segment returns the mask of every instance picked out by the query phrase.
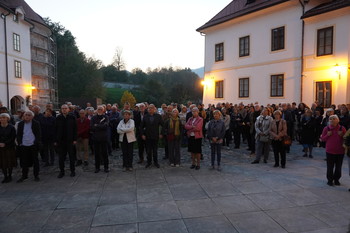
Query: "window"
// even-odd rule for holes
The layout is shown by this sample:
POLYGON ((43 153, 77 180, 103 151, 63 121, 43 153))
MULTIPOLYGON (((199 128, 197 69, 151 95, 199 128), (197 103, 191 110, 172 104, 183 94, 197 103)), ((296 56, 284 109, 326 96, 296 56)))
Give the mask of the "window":
POLYGON ((250 37, 248 36, 243 37, 239 38, 239 57, 249 56, 250 37))
POLYGON ((215 83, 215 98, 223 98, 223 81, 218 81, 216 82, 215 83))
POLYGON ((13 22, 14 20, 17 24, 18 22, 18 14, 14 14, 13 17, 13 22))
POLYGON ((222 61, 224 60, 224 44, 222 43, 218 44, 216 44, 215 47, 215 62, 222 61))
POLYGON ((14 33, 13 34, 13 47, 15 51, 20 51, 20 36, 18 34, 14 33))
POLYGON ((239 98, 244 98, 249 97, 249 78, 240 78, 239 81, 239 98))
POLYGON ((20 61, 16 61, 15 59, 15 77, 17 78, 21 78, 22 76, 21 62, 20 61))
POLYGON ((283 96, 284 84, 284 76, 283 74, 280 74, 276 75, 271 75, 271 91, 270 96, 273 97, 281 97, 283 96))
POLYGON ((316 82, 316 100, 322 107, 326 107, 327 108, 331 106, 331 91, 332 83, 331 81, 328 81, 324 82, 316 82))
POLYGON ((317 56, 329 55, 333 53, 333 27, 327 27, 329 28, 319 29, 317 32, 317 56))
POLYGON ((280 27, 278 28, 272 29, 272 34, 271 39, 272 37, 271 46, 271 51, 273 51, 280 50, 285 48, 285 27, 280 27))
POLYGON ((18 14, 14 14, 13 16, 13 20, 14 22, 18 22, 18 14))

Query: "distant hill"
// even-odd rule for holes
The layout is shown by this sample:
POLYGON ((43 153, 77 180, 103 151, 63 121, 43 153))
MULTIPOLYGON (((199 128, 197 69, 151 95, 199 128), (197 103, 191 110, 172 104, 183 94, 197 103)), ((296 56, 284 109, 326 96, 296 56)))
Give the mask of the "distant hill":
POLYGON ((204 78, 204 67, 200 67, 202 68, 192 69, 193 72, 197 74, 200 78, 204 78))

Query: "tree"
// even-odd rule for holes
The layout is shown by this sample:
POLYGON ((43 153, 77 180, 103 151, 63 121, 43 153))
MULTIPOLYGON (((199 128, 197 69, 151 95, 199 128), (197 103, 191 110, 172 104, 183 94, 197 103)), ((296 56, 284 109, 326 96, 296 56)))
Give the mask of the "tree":
POLYGON ((101 63, 100 61, 92 58, 87 58, 85 54, 80 51, 76 44, 75 38, 71 32, 58 23, 55 23, 46 17, 45 21, 52 31, 57 45, 57 62, 58 84, 58 92, 60 98, 83 97, 93 97, 104 98, 104 89, 102 83, 102 76, 100 71, 101 63))
POLYGON ((135 106, 136 102, 136 100, 132 93, 128 91, 125 91, 123 94, 123 95, 120 102, 122 107, 127 101, 130 105, 132 109, 135 106))
POLYGON ((115 53, 113 59, 112 64, 117 70, 118 71, 124 70, 126 66, 125 60, 124 59, 122 55, 123 51, 122 48, 118 47, 117 47, 115 51, 115 53))

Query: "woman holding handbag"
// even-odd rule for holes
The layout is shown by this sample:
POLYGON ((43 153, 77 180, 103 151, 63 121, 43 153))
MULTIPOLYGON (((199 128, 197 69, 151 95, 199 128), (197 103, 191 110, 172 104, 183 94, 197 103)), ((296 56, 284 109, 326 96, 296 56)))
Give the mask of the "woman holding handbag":
POLYGON ((285 138, 287 135, 287 125, 286 120, 282 119, 282 112, 278 110, 275 110, 273 114, 275 119, 272 121, 270 133, 272 140, 272 144, 274 155, 275 160, 275 164, 274 167, 279 167, 279 158, 281 158, 281 167, 285 169, 286 161, 286 149, 284 143, 285 138))
POLYGON ((257 119, 255 123, 256 137, 255 135, 256 141, 256 158, 252 163, 252 164, 256 164, 260 162, 261 157, 264 156, 264 163, 268 163, 267 162, 269 156, 270 144, 270 130, 272 121, 272 117, 268 116, 269 110, 266 108, 264 108, 261 114, 257 119))

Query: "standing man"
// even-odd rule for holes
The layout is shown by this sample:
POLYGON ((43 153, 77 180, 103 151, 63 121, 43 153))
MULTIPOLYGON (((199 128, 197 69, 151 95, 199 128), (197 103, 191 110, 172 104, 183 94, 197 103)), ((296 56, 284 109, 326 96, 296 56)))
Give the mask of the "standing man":
POLYGON ((65 163, 67 152, 69 156, 70 165, 71 177, 75 177, 75 159, 76 161, 75 147, 77 140, 77 124, 75 116, 69 113, 69 106, 65 104, 61 106, 61 113, 56 119, 55 129, 56 135, 55 145, 56 145, 58 149, 59 159, 59 164, 60 172, 57 178, 62 178, 65 174, 65 163))
POLYGON ((152 156, 154 165, 158 168, 160 167, 158 161, 158 152, 157 154, 158 147, 158 142, 159 138, 162 138, 162 135, 160 135, 160 128, 158 128, 163 126, 163 124, 162 117, 158 114, 156 113, 156 109, 155 105, 151 104, 150 103, 148 110, 148 114, 144 116, 143 120, 141 124, 140 129, 142 137, 142 139, 146 141, 147 159, 147 163, 146 168, 150 167, 152 163, 152 156))
POLYGON ((20 164, 22 168, 22 177, 17 181, 18 183, 22 182, 28 178, 29 167, 33 166, 33 170, 35 181, 40 181, 39 176, 39 166, 38 153, 41 142, 41 132, 40 123, 34 120, 33 119, 35 114, 31 111, 26 111, 24 114, 24 120, 18 124, 17 133, 17 142, 19 146, 20 156, 20 164))
POLYGON ((97 115, 94 115, 91 120, 90 125, 90 129, 92 133, 92 138, 94 147, 95 157, 95 173, 98 173, 100 171, 100 167, 101 159, 103 160, 104 166, 104 172, 108 173, 109 171, 108 148, 108 143, 109 139, 108 139, 109 118, 104 113, 104 107, 102 106, 98 106, 97 109, 97 115))
POLYGON ((142 139, 141 131, 140 129, 141 123, 147 113, 145 106, 142 102, 139 106, 139 111, 136 113, 134 113, 134 118, 136 130, 136 135, 138 147, 139 159, 138 163, 141 164, 143 163, 144 159, 144 155, 145 147, 146 145, 145 140, 142 139))

